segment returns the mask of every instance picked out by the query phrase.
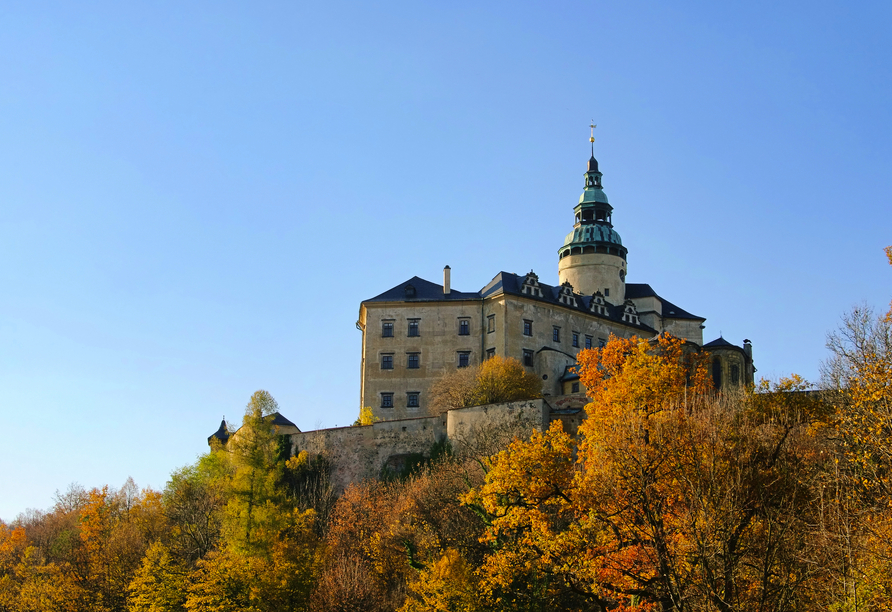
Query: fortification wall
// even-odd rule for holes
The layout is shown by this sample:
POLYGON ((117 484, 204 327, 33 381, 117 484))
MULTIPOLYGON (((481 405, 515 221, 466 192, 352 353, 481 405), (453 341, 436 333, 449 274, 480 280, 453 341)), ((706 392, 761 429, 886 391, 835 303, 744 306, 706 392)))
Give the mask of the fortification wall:
POLYGON ((502 447, 513 438, 517 436, 529 436, 533 429, 541 431, 547 430, 550 419, 550 408, 542 399, 470 407, 450 410, 447 414, 447 437, 454 448, 476 452, 490 453, 500 449, 493 448, 494 444, 502 447))
POLYGON ((391 458, 417 453, 427 456, 433 444, 446 436, 446 416, 436 416, 377 422, 372 425, 335 428, 296 433, 291 436, 294 452, 306 451, 311 454, 321 454, 329 460, 332 470, 332 483, 337 493, 341 493, 349 483, 379 478, 385 465, 391 458))
POLYGON ((447 439, 455 448, 496 452, 515 435, 529 435, 533 428, 543 431, 547 429, 550 417, 550 408, 540 399, 450 410, 444 415, 377 422, 372 425, 335 428, 295 433, 291 435, 294 452, 306 451, 312 455, 321 454, 327 458, 331 466, 332 483, 337 493, 341 493, 350 483, 379 478, 385 467, 399 466, 402 458, 415 454, 428 456, 434 443, 447 439), (489 448, 493 444, 500 444, 500 448, 489 448))

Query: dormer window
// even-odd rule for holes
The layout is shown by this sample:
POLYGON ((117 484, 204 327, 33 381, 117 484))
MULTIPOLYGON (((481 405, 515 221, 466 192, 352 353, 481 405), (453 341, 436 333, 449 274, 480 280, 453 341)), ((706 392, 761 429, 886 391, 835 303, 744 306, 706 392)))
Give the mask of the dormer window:
POLYGON ((416 295, 416 290, 414 286, 410 284, 411 285, 406 285, 405 290, 404 288, 405 297, 408 298, 414 298, 416 295))
POLYGON ((521 294, 528 295, 543 298, 543 293, 538 281, 538 277, 532 270, 524 279, 521 290, 521 294))
POLYGON ((627 323, 638 325, 640 324, 636 306, 631 300, 626 300, 624 304, 624 310, 622 320, 627 323))
POLYGON ((573 307, 577 307, 577 301, 573 291, 572 285, 566 280, 562 285, 560 289, 558 298, 559 302, 565 305, 573 307))
POLYGON ((596 291, 593 295, 591 299, 589 310, 594 314, 607 317, 608 315, 606 304, 604 297, 605 297, 600 291, 596 291))

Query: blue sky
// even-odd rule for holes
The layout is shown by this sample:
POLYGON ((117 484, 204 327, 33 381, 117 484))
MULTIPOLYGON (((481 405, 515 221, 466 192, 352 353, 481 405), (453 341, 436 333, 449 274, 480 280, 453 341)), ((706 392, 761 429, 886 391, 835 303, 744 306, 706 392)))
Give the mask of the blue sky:
POLYGON ((129 475, 140 485, 162 488, 171 470, 195 460, 224 415, 237 422, 254 390, 269 390, 287 416, 303 429, 350 424, 358 414, 360 332, 355 329, 359 303, 415 275, 437 282, 448 263, 456 290, 476 291, 500 271, 536 271, 545 283, 557 280, 557 249, 570 229, 588 154, 588 123, 598 123, 596 149, 618 231, 629 249, 629 282, 649 282, 662 296, 707 319, 705 339, 752 340, 759 374, 774 378, 794 372, 816 381, 826 333, 858 302, 885 309, 892 294, 892 274, 881 248, 892 243, 892 208, 889 204, 892 128, 892 4, 885 2, 632 2, 293 2, 4 3, 0 15, 0 517, 8 521, 27 507, 45 508, 70 483, 120 486, 129 475))

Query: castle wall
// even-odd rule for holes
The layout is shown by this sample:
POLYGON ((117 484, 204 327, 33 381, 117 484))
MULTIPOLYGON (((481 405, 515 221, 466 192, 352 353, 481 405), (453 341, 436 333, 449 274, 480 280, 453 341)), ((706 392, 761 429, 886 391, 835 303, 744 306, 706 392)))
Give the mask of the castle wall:
POLYGON ((539 431, 547 430, 550 419, 550 410, 548 404, 541 399, 470 407, 450 410, 447 414, 447 438, 455 448, 475 448, 479 445, 488 443, 486 439, 496 436, 528 436, 534 428, 539 431))
POLYGON ((362 365, 362 405, 370 407, 376 417, 384 420, 403 419, 427 415, 428 391, 432 382, 458 367, 460 352, 467 352, 469 365, 479 364, 482 360, 481 301, 457 301, 453 302, 389 303, 370 303, 365 308, 362 365), (418 320, 418 336, 408 336, 409 320, 418 320), (382 393, 392 393, 392 407, 382 406, 382 393), (469 323, 469 335, 460 335, 460 323, 463 319, 469 323), (392 323, 393 336, 383 336, 384 322, 392 323), (418 354, 418 368, 410 368, 409 354, 418 354), (418 393, 418 406, 409 406, 409 393, 418 393), (383 369, 382 364, 385 355, 390 356, 393 369, 383 369))
POLYGON ((446 437, 446 421, 445 417, 426 417, 389 421, 380 421, 368 426, 358 426, 327 429, 297 433, 291 436, 294 452, 306 451, 312 455, 319 454, 327 458, 331 466, 332 485, 339 495, 350 483, 379 478, 385 465, 395 456, 417 453, 427 456, 433 444, 446 437))

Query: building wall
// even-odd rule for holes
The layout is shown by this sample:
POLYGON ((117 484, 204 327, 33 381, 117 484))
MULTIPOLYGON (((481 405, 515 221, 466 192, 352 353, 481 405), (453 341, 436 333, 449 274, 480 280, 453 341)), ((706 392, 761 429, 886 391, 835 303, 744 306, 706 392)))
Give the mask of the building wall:
POLYGON ((618 256, 605 253, 582 253, 565 256, 559 260, 559 285, 568 282, 573 286, 575 292, 587 295, 591 295, 598 291, 602 292, 608 302, 614 305, 621 305, 625 298, 625 284, 624 280, 627 269, 627 264, 625 260, 618 256))
POLYGON ((531 351, 533 362, 527 369, 542 377, 544 395, 562 395, 560 380, 566 366, 575 363, 576 354, 586 346, 586 337, 591 338, 591 347, 598 347, 613 334, 622 338, 649 334, 645 330, 611 319, 522 296, 503 294, 483 301, 366 303, 363 307, 359 324, 363 327, 363 342, 361 400, 363 406, 369 406, 377 418, 387 420, 429 416, 429 390, 435 381, 458 368, 459 351, 469 352, 469 365, 478 365, 490 350, 501 357, 511 357, 525 363, 525 351, 531 351), (409 319, 417 319, 419 336, 408 337, 409 319), (469 336, 459 336, 459 321, 464 318, 469 322, 469 336), (393 337, 383 337, 382 332, 384 321, 393 322, 393 337), (419 368, 408 368, 409 353, 419 353, 419 368), (408 393, 419 393, 419 407, 408 407, 408 393), (393 393, 393 407, 382 407, 383 393, 393 393), (391 355, 393 368, 389 370, 381 368, 383 355, 391 355), (525 335, 524 321, 531 321, 531 335, 525 335), (578 333, 578 346, 573 346, 573 332, 578 333), (559 328, 559 341, 554 339, 554 327, 559 328), (489 331, 491 316, 493 331, 489 331))
POLYGON ((427 397, 431 382, 458 368, 459 351, 468 352, 470 366, 482 361, 481 301, 464 301, 459 302, 385 303, 370 303, 365 306, 362 365, 362 405, 371 407, 375 417, 387 420, 407 418, 427 415, 427 397), (382 393, 393 393, 393 408, 382 407, 382 393), (418 337, 408 336, 409 322, 412 318, 418 321, 418 337), (393 337, 383 337, 382 331, 385 320, 393 323, 393 337), (419 393, 419 407, 408 407, 409 392, 419 393), (469 335, 459 335, 459 322, 463 319, 469 322, 469 335), (419 358, 418 369, 409 368, 409 356, 416 352, 419 358), (392 357, 392 369, 382 369, 382 361, 385 354, 392 357))
POLYGON ((754 384, 751 368, 748 368, 744 354, 736 348, 717 348, 710 350, 708 354, 710 358, 709 371, 713 379, 717 391, 725 391, 740 386, 754 384), (716 380, 716 367, 718 371, 718 380, 716 380))

